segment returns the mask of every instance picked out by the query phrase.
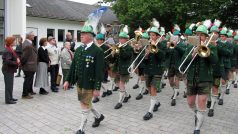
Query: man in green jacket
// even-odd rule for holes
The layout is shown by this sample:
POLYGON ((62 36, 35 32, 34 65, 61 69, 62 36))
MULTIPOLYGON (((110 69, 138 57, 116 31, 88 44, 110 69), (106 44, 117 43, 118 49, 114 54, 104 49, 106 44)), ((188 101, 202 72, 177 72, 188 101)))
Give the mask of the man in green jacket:
POLYGON ((124 103, 128 102, 128 101, 131 97, 129 93, 127 92, 125 88, 125 84, 129 81, 130 76, 129 75, 128 69, 131 63, 133 55, 133 49, 130 45, 126 44, 128 43, 129 35, 125 32, 120 32, 119 37, 119 53, 117 53, 114 51, 112 51, 112 56, 118 60, 114 61, 116 62, 116 66, 115 67, 117 74, 115 80, 119 86, 119 100, 117 104, 115 105, 114 109, 120 109, 122 106, 122 102, 124 103))
POLYGON ((172 99, 171 106, 175 106, 176 104, 176 98, 179 93, 180 83, 180 82, 182 79, 182 75, 179 71, 178 68, 181 62, 181 59, 183 55, 185 52, 186 48, 185 44, 184 44, 180 41, 180 37, 178 36, 171 36, 170 39, 170 41, 167 46, 166 56, 168 60, 167 59, 168 75, 170 85, 173 90, 173 94, 171 98, 172 99))
POLYGON ((90 112, 90 111, 94 114, 95 118, 95 120, 92 126, 93 127, 97 127, 101 124, 100 123, 104 118, 104 116, 98 112, 92 104, 92 98, 100 95, 101 81, 103 80, 104 64, 104 58, 103 51, 93 43, 94 35, 93 28, 91 25, 87 25, 82 28, 81 35, 81 40, 84 45, 80 46, 76 51, 70 69, 70 71, 67 78, 65 83, 64 84, 64 89, 67 90, 70 83, 71 84, 77 84, 78 98, 80 102, 82 111, 81 123, 80 128, 77 132, 76 134, 84 134, 84 129, 86 125, 87 119, 90 112))
POLYGON ((233 48, 234 52, 233 53, 233 59, 232 63, 235 63, 233 67, 235 68, 235 73, 233 77, 234 77, 234 88, 237 88, 238 74, 238 34, 237 32, 235 37, 234 35, 233 46, 234 50, 233 48))
MULTIPOLYGON (((185 62, 185 66, 187 66, 190 61, 196 56, 196 57, 190 66, 187 72, 187 101, 189 106, 195 114, 195 127, 194 134, 198 134, 200 133, 200 129, 204 120, 204 115, 206 111, 206 105, 207 95, 209 94, 213 80, 212 69, 212 64, 216 63, 217 61, 217 51, 215 46, 210 44, 209 43, 208 47, 210 50, 210 55, 207 57, 200 57, 199 55, 195 56, 199 52, 199 47, 195 48, 192 53, 188 57, 187 61, 185 62), (196 104, 196 99, 197 101, 198 104, 196 104)), ((196 33, 198 37, 199 36, 201 40, 201 44, 207 44, 207 40, 206 39, 208 36, 207 26, 201 25, 196 29, 196 33)), ((193 47, 193 45, 188 45, 188 47, 185 53, 185 56, 187 56, 193 47)))
POLYGON ((218 57, 220 58, 222 67, 221 72, 222 77, 221 84, 221 95, 220 95, 218 104, 221 105, 223 105, 223 99, 224 93, 229 94, 229 90, 231 83, 232 85, 232 80, 231 75, 232 77, 231 68, 231 58, 233 53, 233 49, 232 44, 228 41, 227 40, 227 33, 226 28, 224 28, 219 32, 220 39, 217 43, 218 47, 218 50, 222 52, 218 54, 222 56, 218 57))
POLYGON ((159 43, 160 35, 159 36, 159 31, 157 27, 151 27, 149 31, 148 31, 150 38, 150 43, 152 43, 148 47, 145 52, 146 55, 145 60, 145 75, 146 85, 149 91, 151 96, 150 105, 148 112, 144 115, 143 119, 146 120, 148 120, 152 118, 153 116, 153 112, 159 111, 158 110, 159 105, 160 107, 160 103, 157 97, 157 91, 160 87, 161 78, 164 72, 163 65, 164 60, 165 56, 166 45, 164 44, 159 43))

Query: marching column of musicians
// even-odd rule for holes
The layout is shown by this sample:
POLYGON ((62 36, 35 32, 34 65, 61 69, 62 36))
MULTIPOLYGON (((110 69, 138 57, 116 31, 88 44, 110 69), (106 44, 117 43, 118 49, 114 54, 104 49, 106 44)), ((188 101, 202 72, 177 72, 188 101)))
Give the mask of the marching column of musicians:
POLYGON ((158 94, 164 86, 163 81, 167 76, 171 90, 171 106, 176 106, 176 99, 181 91, 184 98, 187 98, 188 105, 194 114, 194 118, 195 124, 193 134, 199 134, 204 120, 207 108, 209 109, 207 115, 213 118, 215 111, 215 104, 223 105, 224 101, 224 94, 229 94, 232 83, 237 89, 238 71, 238 33, 236 30, 236 35, 230 30, 225 27, 220 28, 221 22, 218 20, 207 20, 195 24, 191 24, 182 35, 179 25, 175 24, 172 32, 166 33, 164 28, 160 26, 158 20, 152 19, 151 27, 146 30, 139 28, 135 31, 135 37, 130 39, 129 35, 128 26, 126 25, 122 28, 119 34, 119 43, 115 44, 109 44, 106 35, 105 28, 101 25, 100 32, 96 36, 96 46, 92 41, 91 37, 95 35, 91 26, 85 25, 82 31, 85 45, 81 46, 76 50, 75 57, 71 66, 70 72, 64 85, 66 89, 68 85, 77 83, 79 100, 82 107, 82 120, 78 134, 85 134, 84 128, 87 121, 87 116, 91 110, 95 116, 95 121, 92 127, 98 127, 105 116, 98 112, 92 104, 98 102, 100 99, 98 92, 102 90, 101 98, 111 95, 113 91, 118 91, 119 96, 114 109, 120 109, 124 104, 128 102, 131 97, 128 91, 129 87, 127 85, 133 73, 138 79, 132 89, 139 88, 138 94, 134 99, 139 100, 143 98, 143 95, 150 94, 150 100, 148 109, 143 117, 144 120, 150 120, 161 105, 158 94))

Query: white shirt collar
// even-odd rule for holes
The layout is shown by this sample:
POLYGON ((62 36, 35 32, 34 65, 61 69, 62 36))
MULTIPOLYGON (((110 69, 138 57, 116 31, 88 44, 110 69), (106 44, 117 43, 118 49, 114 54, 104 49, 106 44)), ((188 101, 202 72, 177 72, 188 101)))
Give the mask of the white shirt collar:
POLYGON ((40 46, 45 50, 46 48, 46 46, 40 46))
POLYGON ((87 44, 86 45, 85 50, 87 50, 90 46, 91 48, 91 46, 93 43, 93 41, 87 44))

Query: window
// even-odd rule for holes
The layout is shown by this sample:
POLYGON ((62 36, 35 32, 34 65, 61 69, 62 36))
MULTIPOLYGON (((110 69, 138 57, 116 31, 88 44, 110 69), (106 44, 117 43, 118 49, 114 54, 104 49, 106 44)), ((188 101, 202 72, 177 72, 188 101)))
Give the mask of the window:
POLYGON ((80 35, 81 31, 79 30, 77 30, 77 42, 81 42, 80 35))
POLYGON ((65 36, 65 30, 61 29, 58 29, 58 42, 62 42, 66 39, 63 38, 65 38, 64 34, 65 36))
POLYGON ((74 39, 74 30, 68 30, 68 32, 70 32, 72 36, 73 41, 74 39))
POLYGON ((53 29, 47 29, 47 38, 50 36, 55 37, 55 30, 53 29))

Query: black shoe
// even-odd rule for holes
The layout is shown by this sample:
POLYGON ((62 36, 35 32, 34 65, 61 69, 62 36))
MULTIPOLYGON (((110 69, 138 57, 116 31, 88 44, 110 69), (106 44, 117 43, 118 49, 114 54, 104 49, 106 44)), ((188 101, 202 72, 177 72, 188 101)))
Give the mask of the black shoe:
POLYGON ((149 93, 148 89, 146 89, 143 94, 143 95, 147 95, 149 93))
POLYGON ((161 105, 160 102, 157 104, 155 104, 153 111, 154 112, 158 111, 158 109, 160 106, 161 105))
POLYGON ((175 106, 176 104, 176 99, 172 99, 171 106, 175 106))
POLYGON ((162 87, 163 89, 166 85, 166 83, 162 83, 162 87))
POLYGON ((107 93, 108 92, 103 92, 101 97, 106 97, 107 93))
POLYGON ((219 105, 223 105, 223 99, 219 99, 218 104, 219 105))
POLYGON ((48 93, 44 88, 40 88, 39 94, 43 95, 47 95, 48 93))
POLYGON ((130 93, 129 96, 124 98, 123 103, 129 102, 128 101, 131 97, 130 93))
POLYGON ((225 93, 228 94, 230 94, 230 89, 226 89, 225 93))
POLYGON ((148 112, 144 115, 143 119, 146 120, 150 120, 153 116, 153 114, 149 112, 148 112))
POLYGON ((207 108, 210 108, 211 106, 211 101, 207 101, 207 108))
POLYGON ((113 108, 116 109, 120 109, 122 107, 122 103, 117 103, 115 107, 113 108))
POLYGON ((209 109, 208 116, 209 117, 213 117, 214 115, 214 109, 209 109))
POLYGON ((10 100, 14 101, 18 101, 18 99, 13 98, 10 100))
POLYGON ((183 97, 186 98, 187 98, 187 95, 185 91, 184 90, 184 94, 183 97))
MULTIPOLYGON (((172 100, 174 96, 174 93, 171 97, 172 100)), ((179 94, 179 92, 177 92, 177 97, 179 94)))
POLYGON ((237 84, 234 84, 234 88, 237 88, 237 84))
POLYGON ((139 85, 137 84, 133 86, 133 89, 135 89, 139 88, 139 85))
POLYGON ((101 118, 95 118, 95 120, 93 124, 92 123, 92 127, 98 127, 99 126, 101 121, 104 119, 104 115, 102 113, 100 117, 101 118))
POLYGON ((86 134, 83 132, 85 131, 79 130, 74 134, 86 134))
POLYGON ((56 88, 51 88, 52 92, 58 92, 58 88, 54 87, 56 88))
POLYGON ((236 83, 234 82, 236 81, 232 81, 232 84, 236 83))
POLYGON ((194 130, 194 133, 192 134, 200 134, 200 130, 194 130))
POLYGON ((11 101, 5 103, 8 104, 16 104, 16 102, 11 100, 11 101))
POLYGON ((99 100, 99 98, 97 97, 95 97, 92 102, 95 103, 97 103, 99 100))
POLYGON ((120 87, 114 87, 113 91, 117 91, 119 88, 120 87))
POLYGON ((107 94, 108 96, 112 95, 112 91, 111 90, 107 90, 107 94))
POLYGON ((136 100, 139 100, 143 98, 143 95, 140 93, 136 98, 136 100))

